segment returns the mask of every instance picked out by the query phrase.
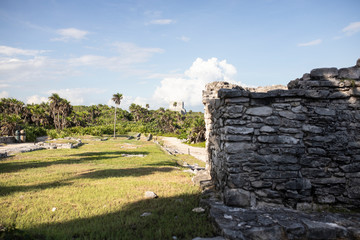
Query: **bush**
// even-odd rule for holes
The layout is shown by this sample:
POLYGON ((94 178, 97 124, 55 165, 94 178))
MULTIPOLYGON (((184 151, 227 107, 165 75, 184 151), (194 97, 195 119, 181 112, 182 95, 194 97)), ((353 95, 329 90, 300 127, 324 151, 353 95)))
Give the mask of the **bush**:
POLYGON ((28 142, 32 142, 36 141, 37 136, 38 137, 47 135, 47 131, 43 127, 31 126, 25 126, 24 131, 25 129, 26 139, 28 142))

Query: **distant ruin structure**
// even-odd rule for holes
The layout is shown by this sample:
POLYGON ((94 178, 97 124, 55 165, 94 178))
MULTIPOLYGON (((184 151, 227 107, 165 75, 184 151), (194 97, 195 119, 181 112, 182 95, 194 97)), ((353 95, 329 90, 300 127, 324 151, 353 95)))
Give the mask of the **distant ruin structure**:
POLYGON ((246 208, 268 206, 279 206, 303 210, 326 207, 359 208, 360 204, 360 58, 355 66, 347 68, 326 68, 314 69, 301 78, 290 82, 287 90, 281 89, 260 92, 223 82, 214 82, 207 85, 203 95, 203 102, 205 106, 205 115, 208 158, 208 169, 219 193, 226 205, 246 208))
POLYGON ((182 114, 186 114, 186 109, 184 107, 184 102, 182 101, 173 101, 175 102, 171 102, 169 106, 169 110, 174 111, 176 111, 182 114))

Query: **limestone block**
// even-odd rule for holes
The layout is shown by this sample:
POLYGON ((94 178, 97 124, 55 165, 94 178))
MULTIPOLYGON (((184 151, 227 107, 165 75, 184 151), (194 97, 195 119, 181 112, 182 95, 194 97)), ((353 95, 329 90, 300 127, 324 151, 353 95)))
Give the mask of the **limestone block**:
POLYGON ((304 120, 306 119, 305 115, 301 114, 297 114, 290 111, 280 111, 279 114, 280 116, 285 118, 295 120, 293 119, 300 120, 304 120))
POLYGON ((305 96, 309 98, 324 98, 328 97, 328 96, 330 93, 330 91, 326 90, 309 90, 305 92, 305 96))
POLYGON ((263 135, 265 136, 260 136, 257 138, 259 142, 264 143, 275 143, 286 144, 290 144, 295 145, 299 143, 299 139, 294 138, 294 137, 283 135, 277 135, 273 136, 263 135))
POLYGON ((302 130, 306 132, 314 133, 319 134, 317 133, 322 133, 323 131, 323 129, 319 127, 312 125, 305 124, 304 126, 303 124, 302 130))
POLYGON ((271 107, 268 107, 264 106, 266 107, 261 107, 249 108, 246 112, 247 114, 257 116, 270 116, 272 114, 273 110, 271 107))
POLYGON ((311 70, 310 75, 311 78, 314 79, 326 79, 338 76, 338 69, 336 68, 319 68, 311 70))
POLYGON ((296 171, 268 171, 262 174, 261 175, 261 179, 284 179, 297 178, 298 176, 298 172, 296 171))
POLYGON ((327 108, 323 108, 317 107, 319 108, 315 108, 315 112, 320 115, 327 116, 334 116, 336 115, 336 111, 332 109, 327 108))
POLYGON ((250 192, 242 189, 232 189, 226 188, 224 192, 224 201, 226 205, 231 206, 240 207, 247 208, 245 207, 250 207, 250 192))
POLYGON ((281 122, 280 118, 276 116, 270 116, 268 117, 263 121, 267 124, 270 125, 279 125, 281 122))
POLYGON ((311 189, 312 186, 310 181, 309 179, 301 178, 299 179, 291 180, 287 182, 286 181, 285 187, 286 189, 295 190, 304 190, 311 189))
POLYGON ((234 134, 245 135, 250 134, 254 132, 254 128, 241 127, 237 127, 225 126, 224 129, 226 134, 234 134))
POLYGON ((256 145, 251 143, 239 142, 226 142, 224 145, 224 151, 227 153, 239 153, 254 150, 256 149, 256 145))
POLYGON ((345 68, 339 69, 339 76, 337 76, 341 79, 360 79, 360 68, 358 67, 351 67, 349 68, 345 68))
POLYGON ((273 133, 277 131, 273 128, 269 126, 263 126, 260 128, 260 132, 267 133, 273 133))

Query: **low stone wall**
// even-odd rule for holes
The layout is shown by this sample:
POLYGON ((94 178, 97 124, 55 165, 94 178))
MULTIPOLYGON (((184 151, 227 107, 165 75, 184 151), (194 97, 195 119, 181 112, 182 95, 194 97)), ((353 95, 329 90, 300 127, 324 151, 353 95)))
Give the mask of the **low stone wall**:
POLYGON ((360 202, 360 59, 355 67, 341 69, 331 68, 315 69, 301 78, 290 82, 288 86, 289 90, 273 90, 266 92, 250 91, 241 87, 222 82, 215 82, 207 85, 203 95, 205 111, 207 146, 209 162, 207 167, 220 194, 227 205, 241 207, 282 206, 298 209, 308 209, 319 206, 324 207, 330 206, 352 208, 359 208, 360 202))
POLYGON ((11 136, 7 136, 9 137, 0 137, 0 143, 4 143, 7 144, 11 143, 15 143, 15 137, 11 136))

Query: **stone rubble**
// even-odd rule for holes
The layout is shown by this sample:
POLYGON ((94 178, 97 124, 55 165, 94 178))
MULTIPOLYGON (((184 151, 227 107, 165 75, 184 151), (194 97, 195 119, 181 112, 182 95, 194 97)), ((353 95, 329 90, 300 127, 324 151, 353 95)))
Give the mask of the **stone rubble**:
MULTIPOLYGON (((81 140, 82 139, 77 139, 68 137, 63 139, 68 140, 75 140, 76 142, 75 144, 71 143, 61 143, 43 142, 43 141, 35 143, 29 143, 11 144, 11 146, 3 146, 0 150, 0 158, 8 157, 10 155, 18 153, 30 152, 33 151, 45 149, 67 149, 76 148, 82 145, 83 144, 81 140)), ((58 140, 62 140, 60 139, 55 139, 52 141, 58 140)))

